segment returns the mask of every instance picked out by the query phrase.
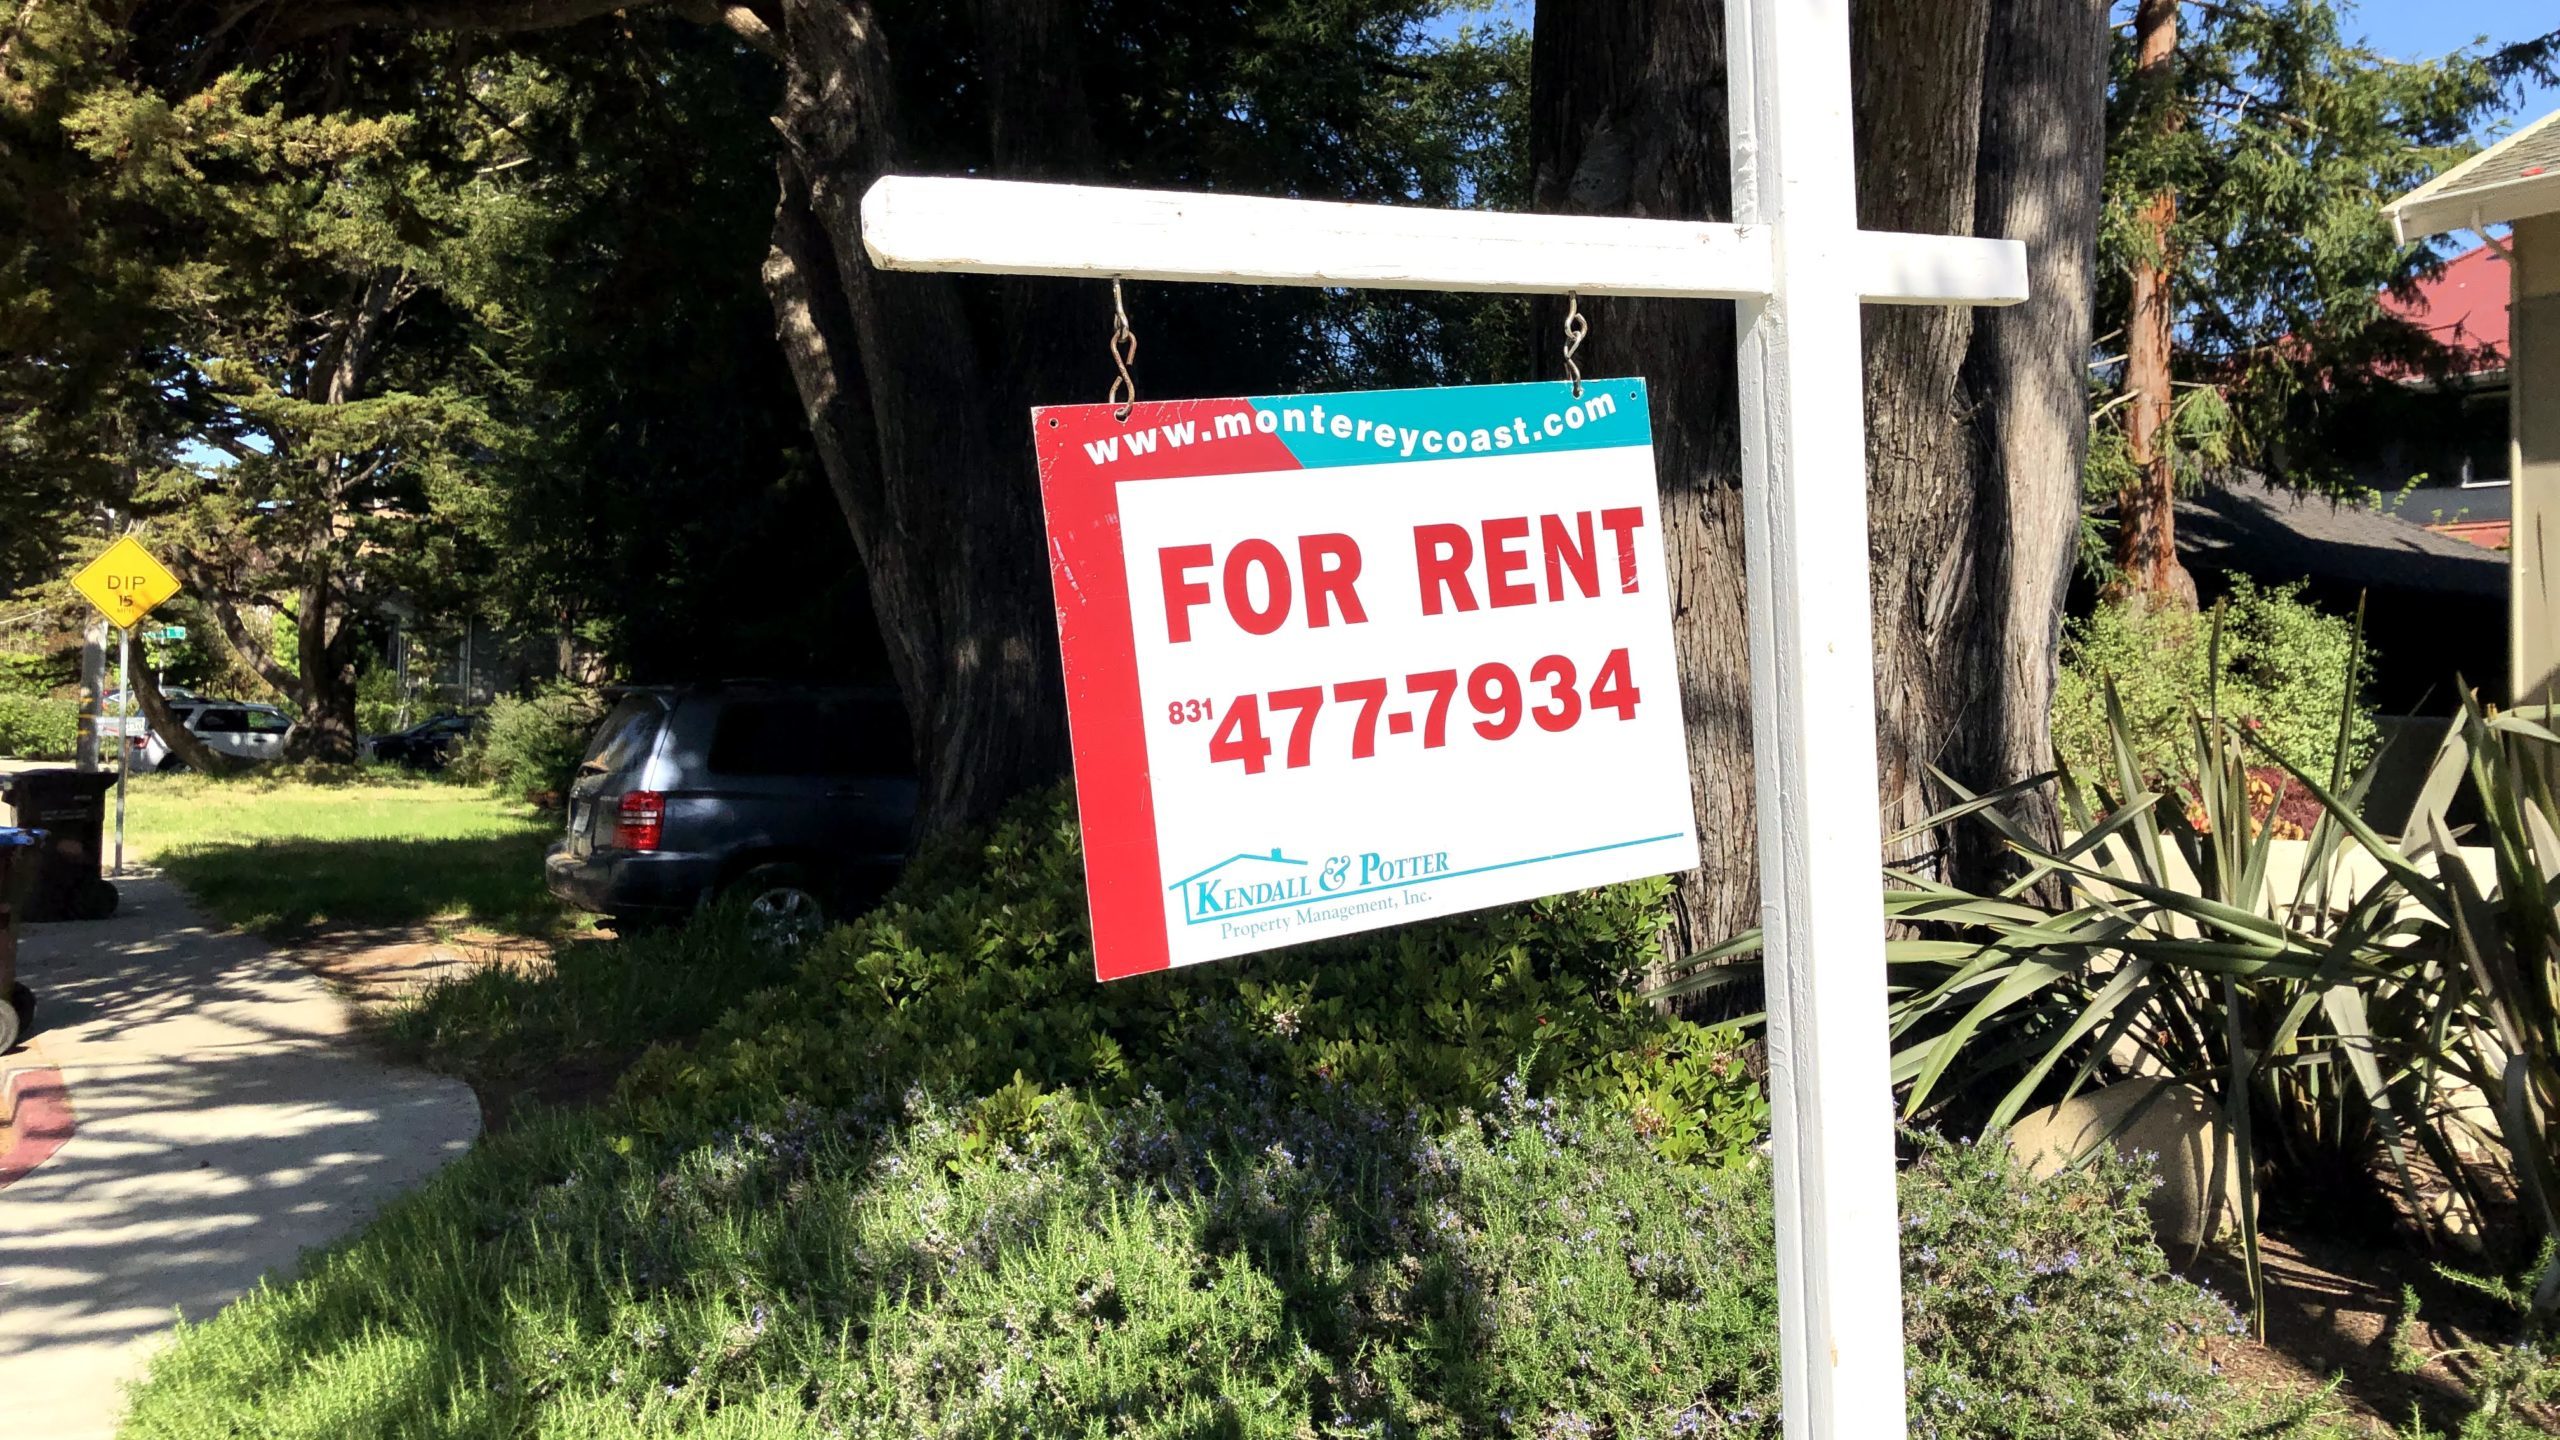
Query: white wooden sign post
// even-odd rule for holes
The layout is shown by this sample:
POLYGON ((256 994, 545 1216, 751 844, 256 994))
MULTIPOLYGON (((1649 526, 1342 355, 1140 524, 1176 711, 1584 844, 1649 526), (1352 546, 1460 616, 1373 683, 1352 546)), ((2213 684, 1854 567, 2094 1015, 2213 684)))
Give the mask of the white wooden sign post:
POLYGON ((1785 1423, 1790 1440, 1892 1440, 1905 1434, 1898 1235, 1886 1012, 1859 303, 2011 304, 2027 297, 2025 248, 2016 241, 1859 232, 1855 223, 1848 0, 1727 0, 1734 225, 1444 211, 957 179, 882 178, 863 200, 864 242, 874 262, 890 270, 1719 299, 1740 303, 1740 380, 1756 785, 1768 983, 1785 1423))

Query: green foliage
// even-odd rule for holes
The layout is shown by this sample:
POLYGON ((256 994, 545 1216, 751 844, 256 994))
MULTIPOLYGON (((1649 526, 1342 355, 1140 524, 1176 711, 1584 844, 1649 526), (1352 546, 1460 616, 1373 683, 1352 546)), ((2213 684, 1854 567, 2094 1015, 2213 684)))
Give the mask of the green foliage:
MULTIPOLYGON (((2530 1440, 2552 1433, 2538 1418, 2560 1399, 2560 1364, 2547 1333, 2510 1344, 2464 1343, 2442 1349, 2428 1343, 2416 1288, 2404 1286, 2399 1317, 2389 1337, 2394 1369, 2413 1375, 2431 1366, 2447 1366, 2464 1375, 2476 1404, 2453 1435, 2439 1437, 2414 1410, 2405 1440, 2530 1440)), ((2519 1317, 2530 1312, 2534 1277, 2552 1269, 2554 1244, 2547 1239, 2536 1262, 2519 1281, 2471 1274, 2440 1266, 2440 1274, 2482 1294, 2519 1317)))
POLYGON ((788 951, 750 943, 742 916, 717 906, 686 924, 624 936, 609 944, 592 939, 557 947, 547 967, 475 966, 456 979, 438 982, 385 1017, 384 1036, 400 1052, 437 1069, 467 1077, 477 1085, 510 1084, 595 1067, 609 1071, 656 1043, 683 1043, 718 1021, 739 998, 788 979, 793 963, 788 951))
MULTIPOLYGON (((2560 741, 2543 706, 2490 715, 2468 699, 2397 841, 2362 818, 2371 766, 2343 785, 2312 773, 2229 719, 2194 725, 2193 806, 2151 785, 2121 714, 2111 716, 2112 755, 2094 794, 2061 776, 2063 848, 2000 809, 2027 785, 1965 803, 2024 861, 2024 873, 1998 896, 1975 896, 1894 875, 1886 913, 1898 921, 1935 923, 1944 935, 1890 941, 1897 1076, 1909 1080, 1908 1112, 1967 1085, 1995 1096, 1988 1124, 2002 1126, 2031 1104, 2126 1074, 2176 1077, 2210 1100, 2235 1142, 2242 1236, 2254 1295, 2261 1177, 2274 1172, 2338 1205, 2381 1175, 2396 1180, 2406 1217, 2462 1238, 2540 1249, 2525 1303, 2539 1328, 2560 1314, 2560 917, 2550 879, 2560 868, 2560 798, 2551 787, 2560 741), (2319 810, 2298 854, 2277 856, 2275 826, 2251 824, 2253 761, 2272 762, 2319 810), (2459 839, 2446 814, 2463 784, 2480 798, 2485 821, 2459 839), (2420 1164, 2443 1182, 2442 1204, 2420 1197, 2420 1164)), ((1699 958, 1674 991, 1719 983, 1759 942, 1751 935, 1699 958)))
POLYGON ((456 779, 493 785, 509 796, 565 796, 590 737, 604 707, 595 691, 566 682, 552 682, 528 697, 501 697, 489 709, 480 727, 451 759, 450 768, 456 779))
MULTIPOLYGON (((140 1440, 254 1432, 287 1440, 363 1431, 382 1436, 1019 1435, 1777 1436, 1777 1334, 1770 1175, 1761 1161, 1705 1171, 1661 1160, 1621 1117, 1504 1088, 1481 1111, 1436 1127, 1330 1096, 1298 1106, 1222 1067, 1178 1100, 1145 1093, 1116 1108, 1070 1103, 1026 1083, 981 1102, 943 1103, 918 1090, 846 1117, 795 1109, 732 1131, 658 1139, 595 1115, 549 1118, 498 1136, 292 1283, 254 1292, 158 1356, 123 1433, 140 1440)), ((2131 1199, 2139 1182, 2113 1160, 2053 1181, 2031 1181, 2001 1149, 1933 1147, 1902 1187, 1915 1433, 1947 1440, 2099 1440, 2302 1434, 2293 1416, 2248 1402, 2209 1363, 2230 1310, 2167 1272, 2131 1199)))
POLYGON ((37 760, 69 760, 75 755, 78 733, 78 702, 68 699, 54 699, 0 691, 0 756, 37 760))
MULTIPOLYGON (((2092 615, 2067 622, 2051 716, 2055 748, 2062 762, 2084 777, 2109 774, 2114 766, 2106 696, 2113 685, 2142 774, 2175 782, 2194 778, 2194 717, 2216 711, 2249 731, 2254 739, 2313 774, 2327 777, 2340 754, 2339 709, 2359 647, 2354 621, 2325 613, 2302 597, 2302 585, 2264 587, 2234 576, 2232 592, 2215 612, 2103 602, 2092 615), (2214 663, 2217 616, 2220 628, 2218 673, 2214 663)), ((2369 705, 2354 705, 2343 751, 2350 775, 2375 754, 2380 732, 2369 705)), ((2369 654, 2359 671, 2359 681, 2373 671, 2369 654)))
POLYGON ((48 652, 0 653, 0 693, 42 698, 78 684, 81 652, 78 644, 74 643, 48 652))
POLYGON ((2032 1181, 2005 1143, 1957 1144, 1922 1135, 1920 1156, 1902 1182, 1905 1331, 1914 1435, 2057 1436, 2288 1434, 2316 1408, 2307 1398, 2275 1406, 2254 1421, 2215 1376, 2215 1358, 2244 1328, 2229 1306, 2208 1290, 2171 1277, 2140 1201, 2160 1182, 2150 1168, 2105 1149, 2048 1182, 2032 1181))
MULTIPOLYGON (((2083 464, 2081 524, 2076 539, 2076 560, 2081 573, 2104 582, 2115 578, 2118 519, 2109 514, 2141 479, 2126 424, 2130 401, 2122 396, 2100 405, 2093 415, 2083 464)), ((2233 415, 2221 390, 2210 383, 2174 383, 2169 419, 2154 440, 2169 454, 2178 494, 2198 491, 2232 463, 2236 438, 2233 415)))
MULTIPOLYGON (((2178 48, 2167 89, 2150 92, 2136 82, 2134 27, 2119 24, 2109 118, 2096 333, 2121 336, 2129 321, 2131 268, 2165 259, 2171 274, 2179 381, 2218 392, 2219 417, 2172 430, 2173 447, 2193 433, 2210 435, 2218 452, 2289 483, 2333 490, 2361 489, 2359 471, 2391 436, 2401 377, 2453 368, 2464 359, 2419 328, 2385 317, 2378 299, 2387 290, 2405 297, 2440 258, 2427 244, 2401 246, 2376 200, 2405 192, 2467 155, 2472 131, 2517 97, 2518 80, 2549 73, 2559 34, 2494 52, 2461 51, 2436 60, 2398 61, 2347 37, 2336 0, 2236 0, 2181 8, 2178 48), (2178 200, 2164 258, 2143 215, 2164 189, 2178 200)), ((2105 416, 2094 448, 2103 454, 2125 410, 2105 416)))
POLYGON ((97 501, 114 493, 121 479, 117 461, 136 442, 154 437, 156 360, 131 342, 148 321, 156 266, 180 262, 184 245, 136 223, 133 209, 94 184, 94 171, 73 143, 67 122, 125 42, 106 5, 83 2, 32 6, 14 17, 0 51, 0 210, 11 222, 0 230, 0 353, 12 358, 0 371, 0 516, 0 596, 55 578, 95 519, 97 501))
POLYGON ((356 693, 356 721, 360 735, 384 734, 403 728, 404 719, 424 718, 411 714, 412 707, 403 689, 399 672, 387 664, 367 665, 358 671, 356 693))
POLYGON ((840 1107, 878 1089, 884 1078, 979 1094, 1019 1076, 1113 1101, 1237 1059, 1289 1089, 1342 1087, 1379 1103, 1442 1112, 1478 1099, 1517 1067, 1539 1088, 1614 1097, 1667 1153, 1683 1158, 1733 1157, 1758 1142, 1765 1109, 1730 1036, 1666 1016, 1632 998, 1663 922, 1661 882, 1634 883, 1097 987, 1093 977, 1082 861, 1071 800, 1057 793, 1026 800, 988 834, 921 860, 888 904, 820 943, 791 984, 746 999, 692 1052, 663 1054, 634 1074, 635 1093, 648 1102, 769 1114, 785 1102, 840 1107))

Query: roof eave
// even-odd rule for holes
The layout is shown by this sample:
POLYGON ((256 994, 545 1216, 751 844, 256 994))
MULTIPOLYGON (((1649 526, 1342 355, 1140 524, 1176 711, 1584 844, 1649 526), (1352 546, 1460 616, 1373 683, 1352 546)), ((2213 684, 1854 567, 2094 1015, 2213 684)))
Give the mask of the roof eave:
POLYGON ((2424 188, 2386 206, 2400 243, 2408 244, 2425 237, 2458 229, 2479 230, 2489 225, 2560 212, 2560 170, 2484 186, 2464 188, 2432 195, 2424 188))

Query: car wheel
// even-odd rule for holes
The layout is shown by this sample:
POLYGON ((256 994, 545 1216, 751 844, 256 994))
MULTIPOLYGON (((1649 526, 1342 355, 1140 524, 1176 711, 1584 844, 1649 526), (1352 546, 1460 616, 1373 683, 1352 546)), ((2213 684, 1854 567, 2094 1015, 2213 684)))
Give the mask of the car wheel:
POLYGON ((0 1054, 6 1054, 34 1030, 36 999, 31 989, 21 982, 11 989, 6 1010, 0 1010, 0 1054))
POLYGON ((119 907, 120 895, 117 885, 101 878, 83 878, 73 896, 73 908, 76 918, 82 920, 101 920, 111 917, 119 907))
POLYGON ((768 864, 751 869, 731 886, 728 893, 743 902, 750 937, 759 944, 782 949, 800 949, 821 936, 829 922, 828 908, 822 895, 803 867, 789 864, 768 864))

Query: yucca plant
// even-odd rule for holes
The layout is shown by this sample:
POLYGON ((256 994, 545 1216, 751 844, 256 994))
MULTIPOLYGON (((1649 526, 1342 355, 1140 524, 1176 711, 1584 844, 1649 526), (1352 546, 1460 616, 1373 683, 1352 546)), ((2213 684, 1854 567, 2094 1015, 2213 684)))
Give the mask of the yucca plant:
MULTIPOLYGON (((2472 704, 2451 731, 2405 835, 2384 837, 2362 815, 2374 769, 2315 778, 2214 713, 2196 716, 2191 790, 2143 775, 2112 695, 2113 774, 2087 786, 2066 770, 1978 797, 1945 780, 1959 803, 1927 827, 1967 817, 1992 826, 2023 863, 2019 877, 1995 895, 1977 896, 1888 869, 1885 916, 1928 932, 1887 944, 1895 1076, 1913 1114, 1962 1089, 1989 1099, 1988 1127, 2004 1127, 2032 1103, 2067 1098, 2095 1079, 2156 1075, 2199 1089, 2219 1109, 2236 1143, 2243 1245, 2253 1299, 2259 1298, 2257 1180, 2263 1161, 2297 1174, 2367 1173, 2379 1150, 2420 1216, 2415 1170, 2421 1153, 2477 1218, 2501 1197, 2456 1141, 2506 1153, 2534 1227, 2560 1237, 2552 1156, 2560 1107, 2560 917, 2552 909, 2560 862, 2560 815, 2547 774, 2560 745, 2538 709, 2491 715, 2472 704), (2445 814, 2466 773, 2483 800, 2498 879, 2493 894, 2473 883, 2445 814), (2274 812, 2294 786, 2318 802, 2296 873, 2280 882, 2274 812), (2041 784, 2055 785, 2067 836, 2057 842, 2012 818, 2006 803, 2041 784), (2271 765, 2286 778, 2252 807, 2253 772, 2271 765), (2495 1124, 2479 1123, 2477 1095, 2494 1107, 2495 1124)), ((1733 982, 1756 934, 1694 958, 1668 993, 1733 982)), ((2546 1315, 2560 1299, 2560 1266, 2540 1276, 2535 1305, 2546 1315)))

